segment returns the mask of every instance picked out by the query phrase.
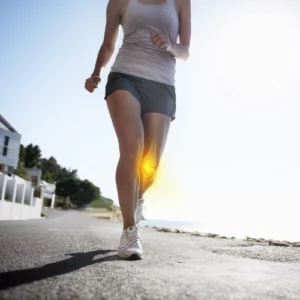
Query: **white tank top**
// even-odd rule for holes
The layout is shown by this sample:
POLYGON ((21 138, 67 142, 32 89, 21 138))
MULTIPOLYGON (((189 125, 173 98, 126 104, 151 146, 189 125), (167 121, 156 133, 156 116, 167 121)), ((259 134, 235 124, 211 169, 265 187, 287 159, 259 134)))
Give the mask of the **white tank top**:
POLYGON ((163 33, 168 36, 172 43, 176 43, 179 32, 179 20, 175 0, 167 0, 162 4, 148 4, 142 3, 138 0, 129 0, 128 6, 123 19, 122 25, 124 33, 123 43, 116 58, 115 62, 112 67, 112 72, 119 72, 171 85, 175 85, 175 72, 176 60, 174 56, 165 50, 159 49, 154 46, 150 38, 150 32, 155 31, 163 33))

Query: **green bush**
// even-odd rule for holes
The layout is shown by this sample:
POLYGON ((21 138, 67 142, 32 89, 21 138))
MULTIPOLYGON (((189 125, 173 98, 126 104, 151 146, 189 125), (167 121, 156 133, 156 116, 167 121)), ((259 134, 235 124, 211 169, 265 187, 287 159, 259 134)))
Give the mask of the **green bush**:
POLYGON ((96 201, 95 199, 92 203, 91 201, 91 207, 96 208, 104 208, 110 210, 112 209, 113 201, 111 200, 100 196, 96 201))

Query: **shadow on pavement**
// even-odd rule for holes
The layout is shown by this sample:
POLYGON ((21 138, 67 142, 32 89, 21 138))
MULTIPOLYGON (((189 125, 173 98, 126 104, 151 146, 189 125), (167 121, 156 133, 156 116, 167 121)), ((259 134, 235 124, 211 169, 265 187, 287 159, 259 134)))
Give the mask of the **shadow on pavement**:
POLYGON ((122 260, 116 255, 112 255, 93 260, 93 258, 98 255, 103 255, 111 252, 115 252, 115 250, 99 250, 83 253, 77 253, 65 254, 71 256, 71 257, 62 261, 57 262, 45 265, 41 267, 22 270, 11 271, 7 272, 0 273, 0 290, 2 290, 13 287, 49 278, 55 276, 66 274, 80 269, 90 265, 107 261, 111 261, 122 260))

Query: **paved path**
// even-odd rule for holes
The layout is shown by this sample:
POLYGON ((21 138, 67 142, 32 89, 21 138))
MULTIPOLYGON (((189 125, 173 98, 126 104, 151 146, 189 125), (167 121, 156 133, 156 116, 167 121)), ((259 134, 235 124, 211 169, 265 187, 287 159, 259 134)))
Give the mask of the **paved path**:
POLYGON ((216 299, 220 300, 233 299, 295 299, 300 300, 300 248, 291 248, 271 247, 236 241, 204 238, 185 235, 158 232, 153 229, 143 228, 142 233, 145 255, 142 261, 126 261, 118 259, 116 252, 121 231, 120 225, 98 220, 84 213, 73 211, 68 212, 50 211, 46 220, 24 221, 10 221, 0 222, 0 299, 80 299, 84 300, 91 299, 179 299, 216 299))

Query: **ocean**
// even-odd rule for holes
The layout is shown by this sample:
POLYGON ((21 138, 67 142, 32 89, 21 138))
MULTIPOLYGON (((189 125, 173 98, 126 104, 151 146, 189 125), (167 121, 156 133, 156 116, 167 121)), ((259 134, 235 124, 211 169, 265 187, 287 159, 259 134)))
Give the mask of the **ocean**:
POLYGON ((299 229, 300 227, 299 220, 297 224, 293 223, 294 226, 289 226, 289 224, 283 224, 279 222, 272 224, 268 225, 268 221, 263 224, 258 224, 254 219, 251 224, 243 223, 236 224, 228 222, 223 222, 219 224, 215 221, 214 224, 210 224, 207 222, 193 221, 181 220, 167 220, 149 219, 141 221, 140 225, 145 226, 154 227, 152 226, 163 227, 173 229, 179 229, 189 231, 198 231, 204 233, 211 233, 223 235, 229 237, 229 238, 234 237, 243 239, 247 237, 280 240, 287 240, 291 242, 300 242, 300 233, 299 229))

